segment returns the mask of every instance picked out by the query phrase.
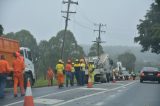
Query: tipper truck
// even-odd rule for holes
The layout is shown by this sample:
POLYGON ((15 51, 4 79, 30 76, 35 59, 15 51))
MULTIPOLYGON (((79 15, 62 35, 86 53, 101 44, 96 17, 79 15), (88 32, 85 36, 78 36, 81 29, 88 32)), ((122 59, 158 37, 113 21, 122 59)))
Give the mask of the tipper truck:
MULTIPOLYGON (((9 62, 10 68, 13 69, 12 66, 14 60, 13 53, 19 51, 20 51, 21 54, 24 58, 25 65, 24 76, 24 87, 26 88, 27 83, 27 79, 29 78, 31 83, 31 85, 33 85, 35 81, 35 73, 33 61, 31 53, 31 50, 29 48, 25 47, 20 47, 20 45, 18 41, 16 40, 9 39, 4 37, 0 37, 0 54, 3 54, 8 62, 9 62)), ((11 71, 12 75, 11 73, 7 78, 7 87, 13 87, 13 74, 11 71)))

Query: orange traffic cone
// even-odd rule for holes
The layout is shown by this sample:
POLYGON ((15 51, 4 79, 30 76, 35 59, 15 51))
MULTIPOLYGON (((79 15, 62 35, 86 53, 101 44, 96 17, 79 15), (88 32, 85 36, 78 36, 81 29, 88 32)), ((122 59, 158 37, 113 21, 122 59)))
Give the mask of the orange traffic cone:
POLYGON ((113 79, 112 83, 116 83, 115 75, 114 77, 113 75, 113 79))
POLYGON ((25 95, 24 102, 24 106, 34 106, 34 104, 32 94, 30 83, 30 81, 28 79, 27 85, 26 94, 25 95))
POLYGON ((93 87, 92 85, 92 81, 90 77, 91 76, 89 76, 87 88, 92 88, 93 87))

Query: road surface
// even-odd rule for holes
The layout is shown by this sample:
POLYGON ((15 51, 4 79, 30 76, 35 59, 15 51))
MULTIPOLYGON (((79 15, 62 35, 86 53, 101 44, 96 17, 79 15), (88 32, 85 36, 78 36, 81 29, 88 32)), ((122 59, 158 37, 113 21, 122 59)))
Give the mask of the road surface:
MULTIPOLYGON (((72 87, 60 89, 56 88, 58 87, 53 87, 33 88, 32 90, 32 94, 33 92, 35 106, 160 106, 160 85, 156 82, 151 82, 141 83, 140 84, 138 80, 136 81, 119 81, 115 83, 111 83, 95 84, 93 88, 87 88, 86 86, 82 87, 72 87)), ((6 98, 2 100, 1 98, 0 102, 0 106, 23 106, 23 98, 21 97, 14 98, 12 93, 6 93, 6 98)))

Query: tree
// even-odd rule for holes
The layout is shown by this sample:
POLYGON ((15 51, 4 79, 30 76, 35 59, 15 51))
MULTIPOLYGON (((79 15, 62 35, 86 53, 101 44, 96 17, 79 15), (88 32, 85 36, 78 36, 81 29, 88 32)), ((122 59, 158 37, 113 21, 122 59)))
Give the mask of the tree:
POLYGON ((36 40, 30 32, 26 30, 22 30, 20 31, 19 31, 15 33, 12 32, 5 35, 5 37, 12 39, 18 40, 20 44, 21 47, 27 47, 31 49, 33 56, 34 63, 38 55, 38 48, 36 40))
POLYGON ((0 36, 3 35, 3 30, 4 30, 2 25, 0 25, 0 36))
POLYGON ((137 24, 138 33, 139 31, 139 36, 134 38, 134 41, 138 43, 142 46, 142 52, 147 51, 151 51, 151 52, 159 54, 160 52, 160 0, 155 0, 155 3, 152 4, 150 9, 147 13, 145 17, 145 20, 140 20, 140 24, 138 26, 137 24))
MULTIPOLYGON (((64 54, 63 58, 64 56, 64 60, 65 62, 68 58, 73 59, 78 58, 84 56, 84 52, 81 46, 77 44, 77 41, 76 41, 74 36, 72 32, 68 30, 66 33, 66 37, 64 49, 64 54)), ((50 43, 50 47, 53 49, 51 50, 56 52, 54 52, 58 58, 59 59, 60 59, 60 55, 61 51, 63 38, 64 34, 64 30, 62 30, 58 32, 56 37, 55 38, 51 38, 49 41, 50 43)))
POLYGON ((136 58, 134 54, 127 52, 125 52, 125 53, 118 56, 118 61, 121 61, 123 66, 126 67, 127 70, 129 70, 129 72, 133 71, 135 67, 136 58))
MULTIPOLYGON (((97 43, 94 43, 91 47, 89 52, 88 55, 89 56, 98 56, 98 52, 97 48, 98 50, 97 43)), ((102 54, 104 53, 103 48, 100 44, 99 49, 100 50, 99 53, 102 54)))

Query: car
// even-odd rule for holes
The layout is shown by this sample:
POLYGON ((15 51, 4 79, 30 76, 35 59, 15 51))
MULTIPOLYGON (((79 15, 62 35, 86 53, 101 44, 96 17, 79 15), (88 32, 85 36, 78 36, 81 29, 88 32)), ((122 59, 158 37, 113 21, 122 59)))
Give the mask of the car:
POLYGON ((140 72, 140 83, 142 83, 144 81, 158 81, 159 84, 160 82, 160 72, 158 68, 152 67, 143 67, 143 68, 140 72))

